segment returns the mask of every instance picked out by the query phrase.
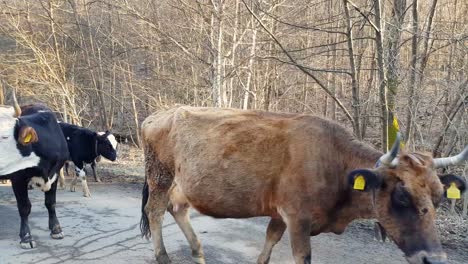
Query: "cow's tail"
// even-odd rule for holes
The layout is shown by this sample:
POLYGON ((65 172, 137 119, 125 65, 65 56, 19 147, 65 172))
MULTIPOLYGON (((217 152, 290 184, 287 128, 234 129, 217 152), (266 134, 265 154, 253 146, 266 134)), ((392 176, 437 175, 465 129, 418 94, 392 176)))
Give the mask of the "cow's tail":
POLYGON ((141 210, 142 214, 140 222, 140 228, 142 237, 144 237, 148 239, 151 237, 151 233, 148 216, 145 210, 146 205, 148 201, 149 195, 149 187, 147 181, 147 177, 145 177, 145 180, 142 192, 142 203, 141 210))
POLYGON ((141 212, 142 214, 140 222, 140 228, 142 237, 144 237, 148 239, 151 237, 151 232, 149 220, 148 215, 145 209, 146 205, 147 205, 150 193, 149 192, 148 178, 149 174, 148 167, 150 164, 149 160, 151 157, 152 152, 150 151, 150 147, 146 146, 143 143, 143 147, 145 156, 145 179, 143 188, 142 193, 142 201, 141 212))

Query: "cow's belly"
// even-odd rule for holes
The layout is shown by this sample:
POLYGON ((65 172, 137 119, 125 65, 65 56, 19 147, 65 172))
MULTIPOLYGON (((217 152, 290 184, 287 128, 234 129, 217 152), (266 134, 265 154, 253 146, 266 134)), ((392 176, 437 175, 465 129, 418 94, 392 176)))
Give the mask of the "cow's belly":
POLYGON ((184 175, 176 175, 176 181, 180 189, 184 194, 191 206, 203 214, 218 218, 245 218, 259 216, 268 216, 276 213, 276 209, 273 190, 270 183, 251 179, 254 177, 250 177, 250 181, 241 180, 246 177, 233 174, 227 175, 217 174, 219 175, 200 175, 186 174, 184 175))
POLYGON ((251 126, 251 121, 232 117, 228 117, 217 120, 198 118, 191 119, 189 115, 176 121, 176 125, 173 129, 174 133, 171 137, 174 141, 174 168, 176 181, 193 207, 205 214, 215 217, 241 218, 266 215, 270 215, 276 211, 275 198, 275 192, 279 177, 284 171, 290 160, 289 141, 286 132, 279 128, 275 122, 271 121, 251 126))

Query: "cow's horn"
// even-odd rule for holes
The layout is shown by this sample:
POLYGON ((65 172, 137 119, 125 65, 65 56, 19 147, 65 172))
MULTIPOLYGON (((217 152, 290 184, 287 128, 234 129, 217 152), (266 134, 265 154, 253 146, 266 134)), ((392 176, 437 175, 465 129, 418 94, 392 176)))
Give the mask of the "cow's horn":
POLYGON ((389 166, 393 166, 396 165, 397 161, 395 158, 399 152, 400 147, 401 135, 398 131, 394 143, 391 149, 379 159, 379 163, 385 165, 389 166))
POLYGON ((13 88, 12 97, 13 95, 13 100, 15 112, 14 117, 18 117, 21 116, 21 109, 19 105, 16 97, 15 91, 13 88))
POLYGON ((459 154, 455 156, 443 158, 438 158, 434 159, 434 164, 436 168, 441 168, 450 166, 457 165, 461 164, 463 161, 467 161, 468 159, 468 146, 466 146, 464 150, 459 154))

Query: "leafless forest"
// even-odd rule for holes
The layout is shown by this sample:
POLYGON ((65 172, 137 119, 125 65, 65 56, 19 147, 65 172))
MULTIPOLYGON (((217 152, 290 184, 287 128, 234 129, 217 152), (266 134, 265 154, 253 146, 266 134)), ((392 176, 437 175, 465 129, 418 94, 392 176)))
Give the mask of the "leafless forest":
POLYGON ((461 150, 468 142, 467 16, 468 2, 461 0, 338 0, 329 1, 275 0, 270 1, 234 0, 2 0, 0 6, 0 77, 2 85, 0 103, 10 103, 11 88, 16 87, 20 103, 43 102, 62 114, 64 120, 101 130, 108 128, 119 134, 130 136, 137 143, 140 122, 149 114, 157 110, 179 104, 308 113, 335 119, 351 128, 357 136, 384 150, 387 145, 387 133, 393 129, 393 116, 397 117, 408 148, 428 151, 445 156, 461 150))

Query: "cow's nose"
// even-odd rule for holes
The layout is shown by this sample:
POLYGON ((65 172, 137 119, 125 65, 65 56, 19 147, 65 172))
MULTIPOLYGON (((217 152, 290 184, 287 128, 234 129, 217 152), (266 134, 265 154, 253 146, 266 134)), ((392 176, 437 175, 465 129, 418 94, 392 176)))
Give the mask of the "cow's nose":
POLYGON ((420 251, 410 256, 412 257, 407 257, 408 262, 411 264, 446 264, 447 262, 447 257, 445 253, 443 252, 436 252, 420 251))
POLYGON ((445 260, 441 257, 436 257, 427 256, 423 257, 423 263, 426 264, 445 264, 447 263, 446 260, 445 260))

